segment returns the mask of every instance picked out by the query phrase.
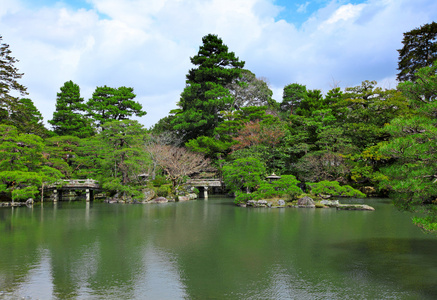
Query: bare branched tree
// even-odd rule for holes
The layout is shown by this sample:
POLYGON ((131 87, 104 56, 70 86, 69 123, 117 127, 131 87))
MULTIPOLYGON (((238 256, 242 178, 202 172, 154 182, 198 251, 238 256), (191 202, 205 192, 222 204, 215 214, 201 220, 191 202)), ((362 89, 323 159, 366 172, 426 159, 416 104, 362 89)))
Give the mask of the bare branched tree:
POLYGON ((177 147, 172 145, 168 145, 156 143, 152 143, 146 146, 146 148, 150 155, 159 167, 164 171, 165 171, 168 177, 172 182, 174 187, 176 187, 182 183, 185 178, 201 171, 210 166, 210 160, 206 158, 201 154, 190 151, 183 147, 177 147))

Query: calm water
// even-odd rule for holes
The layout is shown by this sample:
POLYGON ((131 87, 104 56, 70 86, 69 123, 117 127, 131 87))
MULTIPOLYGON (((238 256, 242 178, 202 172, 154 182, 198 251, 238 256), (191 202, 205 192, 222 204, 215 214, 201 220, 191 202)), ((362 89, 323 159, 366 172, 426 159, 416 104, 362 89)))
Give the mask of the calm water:
POLYGON ((337 211, 333 209, 248 209, 232 206, 232 199, 210 198, 210 200, 156 205, 127 205, 77 202, 73 203, 46 203, 42 206, 0 209, 0 299, 14 299, 21 297, 28 299, 437 299, 437 237, 424 234, 411 224, 410 215, 396 211, 387 200, 365 200, 376 208, 376 212, 350 211, 337 211))

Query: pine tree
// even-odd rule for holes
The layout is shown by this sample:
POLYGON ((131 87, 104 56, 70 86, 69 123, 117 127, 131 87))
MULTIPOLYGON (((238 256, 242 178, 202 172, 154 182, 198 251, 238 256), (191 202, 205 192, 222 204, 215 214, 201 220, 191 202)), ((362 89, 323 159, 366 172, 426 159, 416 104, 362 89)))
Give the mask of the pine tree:
POLYGON ((87 108, 88 114, 94 121, 97 127, 102 128, 102 125, 109 121, 120 120, 125 120, 134 115, 140 117, 146 115, 146 112, 142 110, 142 105, 134 100, 136 96, 133 92, 133 88, 121 86, 118 89, 106 86, 101 87, 97 87, 91 98, 87 103, 87 108))
POLYGON ((432 66, 419 69, 416 73, 417 79, 413 82, 406 82, 399 84, 398 88, 402 91, 409 100, 409 104, 415 108, 415 114, 409 117, 399 117, 383 128, 391 135, 391 140, 380 148, 380 153, 392 159, 393 163, 382 170, 391 179, 384 184, 391 190, 391 196, 395 204, 403 210, 419 212, 421 214, 413 219, 415 224, 428 231, 437 232, 437 205, 435 200, 437 196, 437 128, 436 124, 437 110, 437 74, 437 62, 432 66), (432 98, 427 95, 434 95, 432 98))
POLYGON ((428 66, 431 66, 435 60, 437 60, 437 22, 433 22, 430 24, 425 24, 420 27, 404 33, 403 44, 403 48, 398 50, 399 54, 398 70, 400 71, 397 75, 397 79, 400 81, 413 81, 417 78, 415 75, 418 69, 428 66))
POLYGON ((32 100, 27 98, 23 98, 18 100, 17 104, 12 110, 10 117, 10 124, 16 127, 21 133, 34 134, 44 138, 52 134, 43 124, 43 118, 41 113, 35 106, 32 100))
POLYGON ((18 82, 18 79, 22 79, 23 73, 19 73, 18 68, 14 67, 18 60, 11 56, 11 51, 8 44, 2 43, 2 37, 0 34, 0 123, 6 123, 10 118, 11 111, 18 105, 18 95, 22 96, 27 95, 26 88, 18 82), (16 95, 12 94, 15 93, 16 95))
POLYGON ((185 141, 196 138, 200 136, 211 136, 215 127, 219 125, 223 119, 222 111, 230 110, 233 102, 233 98, 226 86, 240 76, 241 70, 244 66, 244 62, 239 60, 233 52, 229 52, 227 47, 217 35, 209 34, 202 38, 203 44, 199 50, 198 54, 191 58, 191 62, 197 67, 190 70, 186 77, 186 86, 181 96, 180 102, 178 103, 179 109, 175 111, 176 115, 172 123, 176 131, 178 131, 185 141))
POLYGON ((79 86, 71 81, 65 82, 57 96, 56 110, 53 114, 53 119, 48 121, 53 127, 55 133, 61 136, 69 135, 76 136, 81 138, 88 137, 94 134, 94 131, 89 122, 82 113, 85 112, 85 108, 84 99, 80 97, 80 90, 79 86))

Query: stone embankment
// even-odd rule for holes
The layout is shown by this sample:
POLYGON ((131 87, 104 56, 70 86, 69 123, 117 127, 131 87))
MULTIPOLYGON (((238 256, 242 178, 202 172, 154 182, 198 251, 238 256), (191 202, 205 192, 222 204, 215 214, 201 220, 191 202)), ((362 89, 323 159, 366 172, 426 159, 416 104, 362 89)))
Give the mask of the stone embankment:
POLYGON ((28 206, 32 206, 34 202, 34 200, 30 198, 25 202, 0 202, 0 207, 11 207, 28 206))
POLYGON ((194 200, 198 198, 197 194, 190 189, 189 191, 180 191, 179 195, 175 196, 175 195, 160 196, 155 190, 150 188, 146 188, 143 192, 143 200, 136 200, 128 201, 117 198, 119 197, 114 197, 103 202, 112 204, 116 203, 139 204, 153 204, 173 202, 181 202, 185 201, 194 200))
POLYGON ((291 207, 304 208, 335 208, 338 210, 359 210, 374 211, 375 209, 369 205, 359 204, 340 204, 338 200, 328 200, 314 201, 309 195, 304 197, 300 198, 296 201, 290 202, 286 202, 285 200, 279 199, 255 200, 250 200, 245 203, 238 204, 238 206, 243 207, 258 207, 279 208, 291 207))

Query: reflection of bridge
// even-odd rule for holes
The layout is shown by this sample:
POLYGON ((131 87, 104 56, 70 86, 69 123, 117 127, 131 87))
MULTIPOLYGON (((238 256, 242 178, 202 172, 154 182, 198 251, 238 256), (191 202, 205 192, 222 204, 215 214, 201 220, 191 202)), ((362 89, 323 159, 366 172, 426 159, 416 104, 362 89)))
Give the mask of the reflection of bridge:
POLYGON ((62 200, 62 191, 79 190, 86 190, 86 201, 90 201, 92 198, 92 194, 95 190, 99 190, 100 188, 98 181, 91 179, 73 179, 71 180, 62 180, 52 184, 46 186, 45 189, 53 191, 54 195, 54 201, 62 200))
POLYGON ((218 179, 190 179, 192 180, 188 180, 187 184, 188 184, 195 187, 199 189, 200 193, 201 192, 203 191, 203 195, 206 200, 208 197, 208 188, 211 187, 221 187, 222 185, 221 181, 218 179))

